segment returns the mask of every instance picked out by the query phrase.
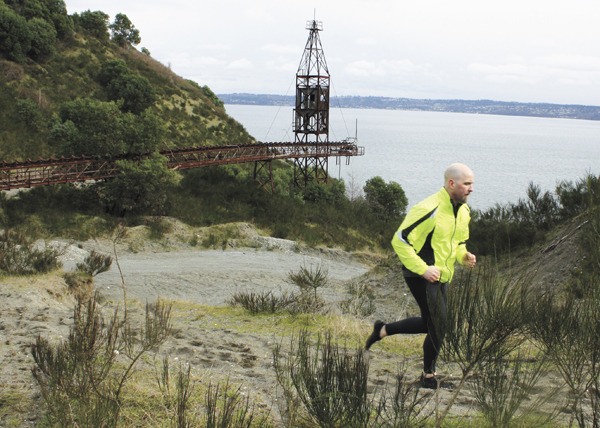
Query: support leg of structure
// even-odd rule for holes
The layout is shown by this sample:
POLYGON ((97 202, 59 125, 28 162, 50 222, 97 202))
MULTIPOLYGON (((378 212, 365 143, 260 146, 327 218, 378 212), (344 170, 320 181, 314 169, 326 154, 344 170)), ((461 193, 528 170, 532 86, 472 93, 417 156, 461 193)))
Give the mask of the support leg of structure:
POLYGON ((254 165, 254 178, 255 182, 259 185, 259 188, 265 188, 268 184, 271 193, 275 193, 275 188, 273 179, 272 168, 272 160, 266 160, 264 161, 256 161, 254 165))
POLYGON ((315 157, 309 158, 296 159, 294 163, 294 183, 296 187, 305 188, 310 181, 315 181, 318 183, 327 183, 328 179, 328 161, 327 157, 315 157))

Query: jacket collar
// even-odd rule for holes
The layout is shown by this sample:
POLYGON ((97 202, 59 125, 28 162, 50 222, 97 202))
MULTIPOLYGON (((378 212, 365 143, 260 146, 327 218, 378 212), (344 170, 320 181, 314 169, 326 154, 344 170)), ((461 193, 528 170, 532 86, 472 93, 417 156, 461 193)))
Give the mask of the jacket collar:
POLYGON ((442 201, 450 205, 455 213, 456 214, 461 207, 467 204, 460 202, 455 202, 450 196, 445 187, 442 187, 439 193, 442 201))

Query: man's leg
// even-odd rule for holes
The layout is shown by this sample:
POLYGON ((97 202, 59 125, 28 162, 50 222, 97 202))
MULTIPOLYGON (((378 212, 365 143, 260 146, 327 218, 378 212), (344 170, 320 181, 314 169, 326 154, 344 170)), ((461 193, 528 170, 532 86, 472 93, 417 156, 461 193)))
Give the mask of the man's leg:
POLYGON ((427 283, 426 290, 428 306, 427 331, 428 333, 423 344, 424 358, 424 372, 434 374, 436 362, 442 345, 446 329, 447 313, 447 284, 443 283, 427 283))
POLYGON ((427 318, 430 319, 428 305, 426 282, 423 278, 417 277, 406 277, 405 279, 408 286, 420 309, 421 313, 421 317, 411 317, 398 321, 386 324, 379 320, 375 322, 372 334, 368 337, 365 348, 368 349, 376 342, 385 336, 397 334, 420 334, 428 332, 427 318))

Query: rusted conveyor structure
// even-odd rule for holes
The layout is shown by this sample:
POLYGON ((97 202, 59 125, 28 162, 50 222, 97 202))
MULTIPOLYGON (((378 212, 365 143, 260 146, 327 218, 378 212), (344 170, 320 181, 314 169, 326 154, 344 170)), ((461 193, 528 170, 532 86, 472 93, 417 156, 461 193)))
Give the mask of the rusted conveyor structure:
MULTIPOLYGON (((168 166, 173 169, 178 170, 229 164, 255 162, 255 177, 267 164, 269 169, 267 182, 271 180, 271 161, 278 159, 308 159, 317 160, 335 157, 339 163, 343 156, 348 164, 350 157, 364 155, 364 147, 357 146, 351 139, 345 141, 304 144, 292 143, 261 143, 242 145, 184 148, 160 152, 167 158, 168 166)), ((103 180, 114 177, 118 171, 117 161, 125 159, 130 160, 139 160, 149 155, 123 155, 112 157, 93 157, 87 156, 8 163, 0 163, 0 190, 22 189, 64 183, 72 183, 103 180)))

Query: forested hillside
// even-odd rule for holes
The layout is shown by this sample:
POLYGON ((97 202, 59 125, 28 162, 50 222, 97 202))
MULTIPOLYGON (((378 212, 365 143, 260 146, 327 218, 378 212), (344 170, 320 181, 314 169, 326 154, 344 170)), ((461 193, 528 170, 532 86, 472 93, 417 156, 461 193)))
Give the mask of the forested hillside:
POLYGON ((222 103, 208 87, 179 77, 167 67, 153 59, 148 49, 136 49, 143 37, 125 14, 117 14, 112 22, 103 11, 90 11, 69 15, 63 0, 0 0, 0 136, 0 161, 11 161, 83 154, 100 155, 161 150, 177 147, 247 143, 252 140, 242 126, 227 116, 222 103))

